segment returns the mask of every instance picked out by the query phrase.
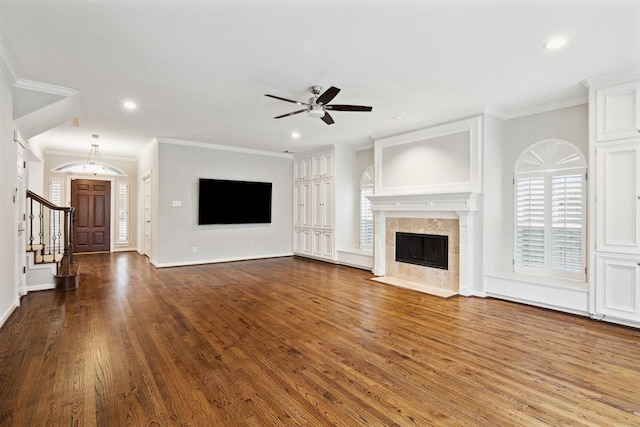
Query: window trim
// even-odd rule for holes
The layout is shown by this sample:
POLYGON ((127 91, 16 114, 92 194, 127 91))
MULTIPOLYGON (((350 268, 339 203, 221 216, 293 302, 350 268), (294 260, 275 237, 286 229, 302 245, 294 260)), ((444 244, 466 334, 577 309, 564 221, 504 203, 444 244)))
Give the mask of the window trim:
POLYGON ((533 144, 522 152, 516 163, 513 176, 513 269, 515 273, 529 274, 552 278, 558 278, 582 281, 586 281, 587 251, 587 220, 586 216, 587 204, 586 161, 579 149, 568 141, 560 140, 544 140, 533 144), (580 267, 572 269, 555 269, 553 251, 555 242, 553 220, 554 211, 553 196, 553 177, 579 175, 581 179, 580 197, 581 201, 580 214, 580 228, 581 232, 580 247, 580 267), (543 199, 542 204, 543 214, 543 267, 521 265, 519 247, 519 204, 518 185, 521 179, 539 177, 543 179, 543 199))
POLYGON ((373 214, 371 210, 371 205, 369 200, 364 198, 368 195, 373 195, 375 190, 375 170, 373 164, 364 170, 360 178, 359 193, 358 201, 359 207, 358 225, 359 223, 359 248, 365 250, 373 250, 374 231, 373 228, 373 214), (368 232, 362 233, 367 228, 365 224, 366 220, 371 222, 370 231, 370 236, 368 232), (369 212, 363 212, 363 204, 367 205, 369 209, 369 212))
POLYGON ((130 186, 129 181, 116 181, 116 209, 115 213, 116 215, 115 246, 128 246, 130 243, 130 226, 131 222, 130 217, 130 186), (124 188, 126 193, 125 197, 126 199, 124 208, 126 209, 124 220, 121 216, 121 210, 123 209, 123 205, 121 195, 121 188, 124 188), (126 235, 124 239, 121 236, 121 229, 123 225, 126 229, 126 235))

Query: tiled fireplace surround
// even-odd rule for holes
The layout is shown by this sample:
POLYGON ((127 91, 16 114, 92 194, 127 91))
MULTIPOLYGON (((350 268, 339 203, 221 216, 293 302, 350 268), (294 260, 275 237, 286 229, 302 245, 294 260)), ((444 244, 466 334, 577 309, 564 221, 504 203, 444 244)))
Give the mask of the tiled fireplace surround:
POLYGON ((471 295, 473 271, 473 216, 477 210, 476 203, 477 194, 457 192, 421 195, 374 196, 370 197, 374 214, 374 274, 380 281, 438 295, 456 294, 471 295), (449 239, 449 270, 444 270, 417 265, 395 262, 395 235, 397 231, 425 234, 447 235, 449 239))

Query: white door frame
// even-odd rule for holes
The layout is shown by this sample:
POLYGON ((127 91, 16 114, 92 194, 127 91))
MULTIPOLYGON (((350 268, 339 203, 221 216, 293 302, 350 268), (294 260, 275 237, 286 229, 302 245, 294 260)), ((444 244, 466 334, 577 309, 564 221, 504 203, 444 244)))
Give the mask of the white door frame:
POLYGON ((142 220, 142 243, 141 241, 142 254, 151 259, 152 220, 152 174, 150 172, 141 178, 142 184, 142 210, 143 215, 141 216, 142 220))
POLYGON ((16 253, 18 254, 16 260, 16 300, 19 304, 21 296, 26 295, 27 291, 26 274, 26 196, 28 177, 28 171, 27 167, 28 161, 28 143, 24 141, 18 131, 14 131, 14 140, 16 143, 16 159, 17 163, 16 184, 14 191, 15 214, 17 229, 16 253))

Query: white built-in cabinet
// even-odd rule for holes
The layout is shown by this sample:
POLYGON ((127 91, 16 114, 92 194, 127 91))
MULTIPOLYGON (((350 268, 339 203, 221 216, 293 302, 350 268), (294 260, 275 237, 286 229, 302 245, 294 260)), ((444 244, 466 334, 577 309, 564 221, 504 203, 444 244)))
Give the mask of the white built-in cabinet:
POLYGON ((354 208, 354 151, 337 145, 333 147, 314 152, 298 154, 294 159, 293 205, 293 250, 295 254, 335 262, 337 249, 346 235, 351 236, 352 223, 354 208))
POLYGON ((597 115, 596 122, 596 140, 599 142, 629 138, 634 138, 638 137, 638 129, 640 129, 640 86, 637 81, 627 83, 604 88, 597 89, 596 100, 597 115))
POLYGON ((590 162, 592 198, 595 202, 590 220, 590 230, 595 236, 591 264, 590 280, 592 296, 592 309, 594 316, 619 323, 640 326, 640 79, 617 84, 595 85, 590 87, 590 102, 596 105, 591 107, 590 152, 595 156, 590 162))

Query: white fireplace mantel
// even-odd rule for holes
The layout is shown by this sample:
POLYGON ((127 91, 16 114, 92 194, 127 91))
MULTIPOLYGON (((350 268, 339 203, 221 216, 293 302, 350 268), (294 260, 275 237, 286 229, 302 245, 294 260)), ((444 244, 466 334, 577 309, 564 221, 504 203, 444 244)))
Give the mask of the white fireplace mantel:
POLYGON ((375 195, 369 196, 372 211, 407 211, 414 212, 418 211, 431 212, 464 212, 466 211, 473 212, 477 211, 477 201, 478 193, 468 192, 444 192, 440 193, 420 194, 380 195, 375 195))
POLYGON ((440 193, 418 194, 378 195, 369 196, 374 217, 374 265, 373 274, 377 276, 385 276, 386 270, 386 218, 433 218, 458 219, 459 227, 459 295, 473 295, 473 259, 474 241, 473 218, 478 209, 477 204, 478 193, 470 192, 438 192, 440 193))

